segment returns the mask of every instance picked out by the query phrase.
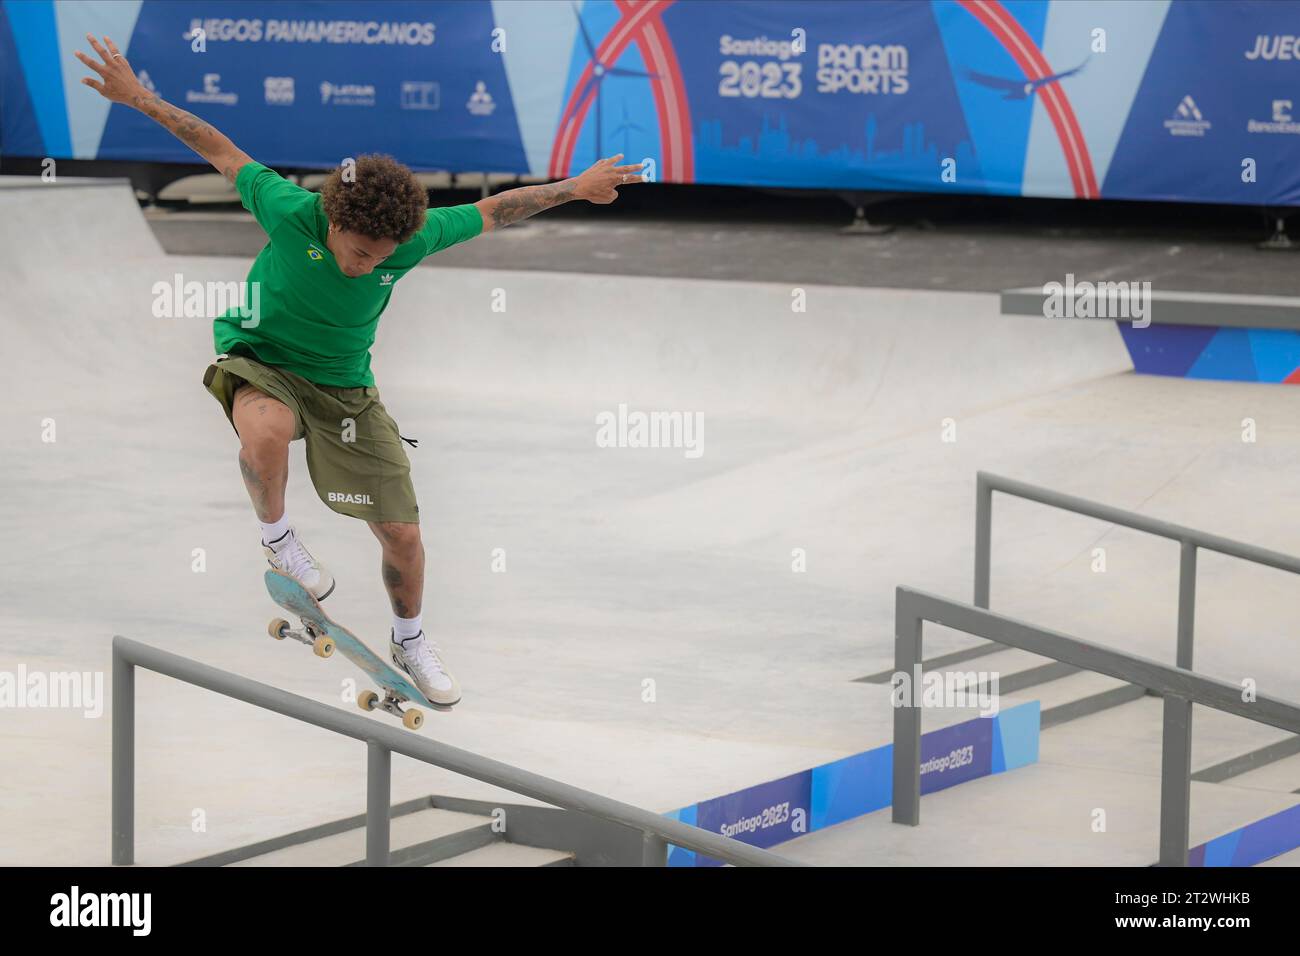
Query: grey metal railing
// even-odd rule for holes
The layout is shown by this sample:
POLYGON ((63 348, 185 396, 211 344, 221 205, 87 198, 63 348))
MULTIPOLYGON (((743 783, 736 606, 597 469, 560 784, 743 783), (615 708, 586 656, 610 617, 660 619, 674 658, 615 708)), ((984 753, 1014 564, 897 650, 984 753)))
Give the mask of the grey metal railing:
POLYGON ((1194 529, 990 473, 977 471, 974 594, 975 607, 989 608, 992 531, 992 497, 996 491, 1180 542, 1180 559, 1176 665, 1189 671, 1193 665, 1193 640, 1196 593, 1197 551, 1201 548, 1282 570, 1300 574, 1300 558, 1194 529))
POLYGON ((583 812, 642 832, 642 866, 666 866, 668 845, 679 846, 734 865, 757 866, 797 866, 803 864, 696 827, 487 758, 221 670, 120 636, 113 638, 112 767, 112 864, 127 865, 134 863, 134 809, 135 667, 141 667, 358 740, 367 744, 366 865, 387 865, 389 857, 390 763, 394 752, 569 810, 583 812))
MULTIPOLYGON (((1160 835, 1159 865, 1186 866, 1189 846, 1191 755, 1191 707, 1195 703, 1295 733, 1300 733, 1300 705, 1260 695, 1247 702, 1238 686, 1173 666, 1108 648, 1036 626, 980 608, 905 587, 897 587, 895 614, 895 672, 912 675, 922 666, 922 622, 935 623, 1148 688, 1163 697, 1160 835)), ((892 817, 895 823, 918 825, 920 817, 920 765, 921 709, 910 700, 895 708, 892 817)))

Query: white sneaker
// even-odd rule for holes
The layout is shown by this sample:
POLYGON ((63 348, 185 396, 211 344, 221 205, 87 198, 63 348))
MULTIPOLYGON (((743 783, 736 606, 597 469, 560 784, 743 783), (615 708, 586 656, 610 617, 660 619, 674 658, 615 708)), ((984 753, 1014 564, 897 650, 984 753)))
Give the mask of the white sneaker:
POLYGON ((295 529, 291 528, 284 536, 271 544, 263 543, 263 550, 271 566, 293 577, 315 596, 318 601, 322 601, 331 594, 335 587, 336 581, 307 550, 296 534, 295 529))
POLYGON ((403 642, 398 642, 390 636, 391 659, 396 667, 410 676, 418 689, 433 703, 448 706, 454 705, 460 700, 461 692, 457 681, 449 672, 440 657, 438 648, 421 633, 403 642))

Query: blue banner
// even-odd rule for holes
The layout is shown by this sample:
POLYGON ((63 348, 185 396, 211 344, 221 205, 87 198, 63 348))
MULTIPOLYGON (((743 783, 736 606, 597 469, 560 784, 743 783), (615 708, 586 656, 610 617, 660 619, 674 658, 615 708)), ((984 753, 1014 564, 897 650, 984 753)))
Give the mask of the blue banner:
POLYGON ((111 0, 91 4, 41 0, 0 0, 0 151, 13 156, 194 162, 193 153, 138 113, 105 101, 78 81, 89 72, 71 56, 88 32, 113 36, 148 89, 220 128, 252 156, 270 165, 327 168, 363 152, 388 152, 417 169, 567 176, 614 152, 648 162, 652 179, 684 183, 1295 205, 1300 199, 1300 131, 1292 79, 1300 54, 1300 2, 1285 0, 1103 2, 1099 0, 810 0, 799 2, 683 0, 465 0, 458 2, 207 0, 111 0))

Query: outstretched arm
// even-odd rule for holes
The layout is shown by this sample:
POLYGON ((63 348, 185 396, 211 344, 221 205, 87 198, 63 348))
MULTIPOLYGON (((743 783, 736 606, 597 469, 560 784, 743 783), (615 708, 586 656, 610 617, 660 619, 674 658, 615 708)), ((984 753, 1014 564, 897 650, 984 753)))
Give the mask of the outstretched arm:
POLYGON ((483 219, 483 232, 523 220, 552 207, 574 200, 584 199, 597 204, 610 204, 618 198, 617 187, 642 181, 642 164, 616 166, 621 154, 601 160, 578 176, 557 183, 514 188, 475 203, 483 219))
POLYGON ((233 184, 240 169, 252 160, 222 133, 192 114, 169 104, 156 94, 148 91, 138 80, 129 64, 110 38, 105 37, 102 45, 89 33, 86 38, 103 62, 97 61, 79 51, 74 52, 78 59, 99 75, 100 81, 86 76, 81 82, 112 101, 132 107, 152 118, 210 163, 233 184))

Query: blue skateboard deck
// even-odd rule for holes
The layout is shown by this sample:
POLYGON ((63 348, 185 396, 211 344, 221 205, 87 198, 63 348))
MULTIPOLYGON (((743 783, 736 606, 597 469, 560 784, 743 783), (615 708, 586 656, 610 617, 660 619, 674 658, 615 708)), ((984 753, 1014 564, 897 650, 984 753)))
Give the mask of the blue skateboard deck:
POLYGON ((372 651, 359 639, 345 628, 330 619, 314 596, 295 579, 277 570, 268 569, 263 576, 271 598, 281 607, 290 612, 317 633, 333 640, 337 648, 377 685, 399 700, 423 704, 438 709, 444 709, 429 700, 406 678, 372 651))

